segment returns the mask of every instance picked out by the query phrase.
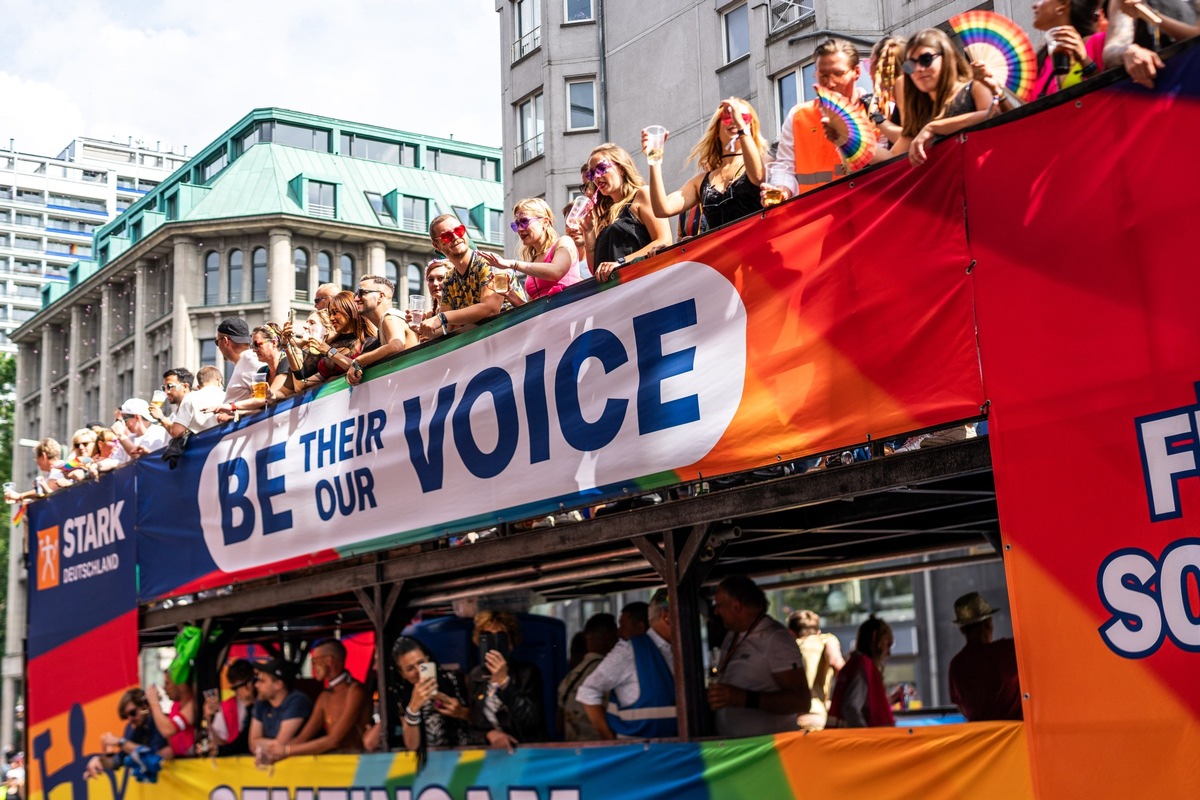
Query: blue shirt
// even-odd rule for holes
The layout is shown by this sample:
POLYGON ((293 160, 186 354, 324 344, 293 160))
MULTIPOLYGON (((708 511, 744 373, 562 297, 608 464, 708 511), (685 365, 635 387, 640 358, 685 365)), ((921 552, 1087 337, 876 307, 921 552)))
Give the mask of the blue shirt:
POLYGON ((294 719, 306 720, 311 712, 312 704, 307 695, 299 691, 290 691, 277 708, 265 700, 259 700, 255 702, 252 713, 253 719, 257 720, 262 724, 263 736, 269 739, 277 738, 281 725, 285 720, 294 719))

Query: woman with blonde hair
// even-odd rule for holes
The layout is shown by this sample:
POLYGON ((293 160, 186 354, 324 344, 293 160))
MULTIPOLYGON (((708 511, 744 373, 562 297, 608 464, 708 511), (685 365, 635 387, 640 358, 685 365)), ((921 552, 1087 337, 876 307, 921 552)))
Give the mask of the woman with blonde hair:
MULTIPOLYGON (((704 134, 689 153, 689 160, 694 160, 700 171, 678 190, 669 194, 664 191, 661 163, 649 164, 649 192, 652 207, 656 216, 664 219, 683 213, 699 205, 701 213, 698 234, 762 210, 759 187, 765 176, 763 157, 767 149, 767 143, 760 134, 757 114, 751 105, 737 98, 730 98, 721 102, 712 116, 704 134)), ((648 134, 643 130, 643 150, 648 134)))
MULTIPOLYGON (((480 251, 482 257, 495 268, 515 270, 526 274, 525 291, 529 300, 554 294, 581 280, 573 266, 579 255, 572 237, 558 235, 554 227, 554 215, 548 204, 542 198, 527 198, 516 203, 513 210, 514 220, 510 226, 518 235, 522 244, 520 259, 506 260, 494 254, 480 251)), ((516 306, 525 301, 513 292, 508 299, 516 306)))
POLYGON ((948 135, 987 119, 997 108, 998 98, 984 82, 972 80, 973 71, 965 56, 956 48, 944 31, 930 28, 919 32, 908 40, 902 68, 904 74, 902 95, 901 133, 892 150, 893 155, 907 153, 912 166, 919 166, 927 160, 926 149, 935 137, 948 135))
POLYGON ((594 148, 589 158, 586 179, 596 185, 595 203, 590 218, 582 225, 588 264, 599 281, 609 280, 614 269, 628 260, 650 255, 673 243, 668 223, 655 215, 650 202, 649 191, 627 151, 614 143, 605 143, 594 148))

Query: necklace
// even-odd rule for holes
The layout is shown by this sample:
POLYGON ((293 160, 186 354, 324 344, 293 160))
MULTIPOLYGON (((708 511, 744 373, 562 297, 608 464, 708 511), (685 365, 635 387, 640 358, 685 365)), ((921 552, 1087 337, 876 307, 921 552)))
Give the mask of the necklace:
POLYGON ((722 154, 721 158, 723 159, 736 157, 742 154, 739 152, 735 152, 731 153, 726 153, 722 154))

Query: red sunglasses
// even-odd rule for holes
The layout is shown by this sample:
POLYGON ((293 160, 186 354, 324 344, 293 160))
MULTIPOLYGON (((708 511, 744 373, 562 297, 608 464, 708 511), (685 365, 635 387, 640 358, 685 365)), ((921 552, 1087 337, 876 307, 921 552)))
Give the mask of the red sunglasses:
POLYGON ((449 244, 458 239, 465 238, 466 231, 466 227, 460 224, 460 225, 453 229, 442 233, 438 237, 441 243, 445 244, 449 244))

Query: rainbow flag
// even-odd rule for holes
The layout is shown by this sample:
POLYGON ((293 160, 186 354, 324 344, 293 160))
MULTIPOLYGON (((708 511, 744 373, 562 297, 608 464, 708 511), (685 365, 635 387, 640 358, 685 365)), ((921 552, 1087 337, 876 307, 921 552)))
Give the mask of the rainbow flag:
POLYGON ((93 461, 90 457, 82 456, 76 456, 65 461, 62 466, 63 472, 68 472, 82 468, 93 461))
POLYGON ((26 503, 18 503, 12 517, 12 526, 18 526, 24 522, 26 515, 26 503))

